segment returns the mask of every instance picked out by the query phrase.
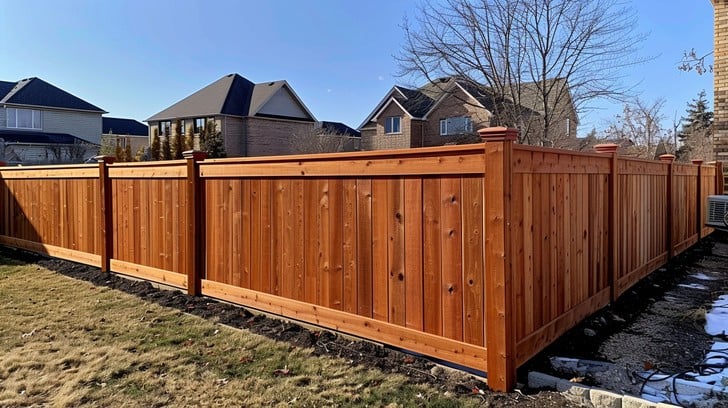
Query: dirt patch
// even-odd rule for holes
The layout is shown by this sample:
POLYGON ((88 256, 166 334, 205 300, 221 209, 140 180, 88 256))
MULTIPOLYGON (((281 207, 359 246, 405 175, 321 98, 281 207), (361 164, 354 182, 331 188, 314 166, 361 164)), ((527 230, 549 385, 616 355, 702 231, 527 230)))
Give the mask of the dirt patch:
POLYGON ((618 301, 595 314, 567 333, 530 362, 525 368, 568 377, 571 373, 560 373, 550 367, 549 358, 556 356, 613 362, 626 374, 618 378, 583 378, 586 384, 632 394, 639 394, 642 382, 634 374, 642 371, 656 369, 669 373, 689 372, 702 360, 714 341, 726 338, 714 338, 705 332, 705 312, 719 295, 728 292, 728 234, 715 233, 683 254, 675 258, 667 265, 649 276, 622 296, 618 301))
MULTIPOLYGON (((396 373, 406 376, 409 382, 432 387, 445 395, 466 397, 487 406, 552 407, 563 407, 576 406, 557 392, 522 390, 526 392, 500 393, 488 391, 485 383, 476 377, 463 372, 445 369, 429 360, 376 344, 324 330, 310 330, 297 324, 259 314, 245 308, 207 298, 190 296, 180 291, 160 289, 148 282, 130 279, 114 274, 103 274, 96 268, 67 261, 49 258, 37 254, 0 246, 0 255, 23 262, 32 263, 70 277, 87 281, 97 285, 119 290, 136 296, 141 299, 204 318, 213 319, 223 324, 255 333, 275 340, 287 342, 291 351, 298 349, 312 349, 315 356, 329 356, 343 358, 349 365, 375 368, 385 373, 396 373)), ((453 405, 460 405, 459 400, 453 400, 453 405)))

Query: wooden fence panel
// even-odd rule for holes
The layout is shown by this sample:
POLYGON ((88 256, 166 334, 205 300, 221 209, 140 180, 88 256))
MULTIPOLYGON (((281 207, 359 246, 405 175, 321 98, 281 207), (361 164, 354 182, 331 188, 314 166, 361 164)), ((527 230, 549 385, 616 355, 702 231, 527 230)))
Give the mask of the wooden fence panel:
POLYGON ((617 296, 665 263, 668 255, 665 244, 667 231, 666 216, 668 163, 631 159, 619 159, 618 163, 620 207, 615 209, 619 227, 619 235, 616 239, 620 261, 615 280, 616 284, 615 291, 617 296))
POLYGON ((697 199, 697 186, 698 166, 690 164, 682 164, 674 163, 673 178, 672 200, 673 204, 672 213, 672 237, 674 254, 679 254, 697 242, 698 238, 697 213, 698 204, 697 199))
POLYGON ((511 146, 507 135, 496 128, 494 141, 486 144, 378 152, 199 161, 193 154, 187 161, 0 169, 0 243, 85 263, 180 288, 354 334, 488 372, 497 387, 508 388, 515 378, 515 368, 590 314, 712 230, 703 226, 703 212, 720 176, 715 166, 648 161, 525 146, 511 146), (486 157, 497 163, 486 167, 486 157))
MULTIPOLYGON (((374 156, 366 159, 366 167, 377 169, 373 177, 352 174, 351 169, 338 163, 325 166, 314 157, 313 162, 301 162, 294 165, 312 175, 290 172, 292 163, 276 162, 284 174, 257 175, 258 160, 248 159, 200 162, 200 174, 204 188, 207 258, 203 293, 225 298, 234 293, 244 298, 248 290, 281 298, 276 307, 285 307, 290 300, 304 301, 333 313, 343 312, 386 324, 409 332, 432 333, 461 346, 465 344, 484 352, 485 342, 484 302, 483 145, 438 150, 447 154, 443 160, 435 160, 418 152, 407 152, 396 158, 374 156), (250 247, 250 281, 235 278, 235 268, 246 268, 235 261, 236 245, 250 247), (231 192, 237 197, 225 199, 222 192, 231 192), (245 208, 250 208, 249 217, 239 216, 245 208), (409 175, 397 174, 403 167, 409 175), (258 282, 272 282, 268 288, 258 282), (237 242, 234 234, 243 235, 237 242)), ((350 328, 350 321, 343 317, 336 327, 350 328)), ((252 306, 263 307, 257 300, 239 300, 252 306)), ((481 361, 476 368, 484 369, 481 361)))
MULTIPOLYGON (((108 166, 111 180, 113 248, 111 255, 111 267, 114 271, 182 288, 187 288, 187 276, 190 272, 184 254, 188 238, 185 228, 188 221, 186 187, 186 179, 179 177, 184 175, 184 163, 177 162, 172 165, 166 164, 161 168, 163 172, 152 174, 148 164, 138 166, 126 164, 108 166)), ((225 252, 227 265, 233 259, 232 254, 225 252)))
POLYGON ((610 171, 610 157, 515 145, 513 152, 513 165, 511 243, 514 271, 514 311, 517 363, 524 362, 585 316, 604 306, 609 300, 609 281, 606 270, 608 242, 608 198, 606 185, 610 171))
POLYGON ((0 243, 26 249, 96 266, 100 266, 100 256, 103 237, 100 230, 98 207, 100 198, 97 166, 57 166, 14 168, 4 168, 0 173, 3 180, 0 186, 0 195, 2 199, 2 218, 3 222, 0 226, 0 243))

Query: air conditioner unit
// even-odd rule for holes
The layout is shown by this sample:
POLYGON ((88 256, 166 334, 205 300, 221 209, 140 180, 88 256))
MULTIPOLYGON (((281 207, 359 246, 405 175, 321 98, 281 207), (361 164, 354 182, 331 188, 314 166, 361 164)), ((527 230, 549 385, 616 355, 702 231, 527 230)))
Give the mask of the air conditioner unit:
POLYGON ((728 195, 712 195, 708 197, 708 204, 706 225, 714 228, 728 231, 728 195))

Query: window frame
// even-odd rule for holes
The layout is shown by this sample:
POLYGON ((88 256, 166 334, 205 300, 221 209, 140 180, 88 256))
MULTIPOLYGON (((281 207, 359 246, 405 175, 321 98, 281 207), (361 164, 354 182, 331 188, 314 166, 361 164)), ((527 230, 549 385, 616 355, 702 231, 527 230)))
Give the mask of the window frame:
POLYGON ((450 136, 473 132, 473 124, 471 116, 454 116, 440 119, 440 136, 450 136), (465 124, 464 129, 460 132, 455 132, 450 133, 448 126, 448 121, 451 121, 453 119, 463 119, 465 124))
POLYGON ((10 107, 6 107, 6 127, 14 129, 42 130, 42 117, 41 110, 33 109, 20 108, 10 107), (19 112, 30 112, 30 126, 20 126, 18 120, 19 112), (13 117, 12 126, 11 123, 11 115, 13 117))
POLYGON ((402 116, 391 116, 385 118, 384 131, 385 134, 401 134, 402 132, 401 122, 402 116), (396 122, 396 132, 395 129, 395 124, 396 122))
POLYGON ((171 130, 171 121, 167 120, 168 121, 159 121, 158 125, 159 129, 159 135, 165 137, 170 136, 171 130), (165 129, 167 130, 165 133, 165 129))
POLYGON ((200 118, 194 118, 193 123, 193 134, 199 134, 202 130, 206 129, 207 122, 207 118, 202 117, 200 118), (201 121, 202 125, 198 125, 198 121, 201 121))

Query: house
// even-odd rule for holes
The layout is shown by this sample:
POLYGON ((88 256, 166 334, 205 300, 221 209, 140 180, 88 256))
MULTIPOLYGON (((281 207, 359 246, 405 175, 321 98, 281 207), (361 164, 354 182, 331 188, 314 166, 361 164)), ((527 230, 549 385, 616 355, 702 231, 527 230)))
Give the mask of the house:
POLYGON ((41 79, 33 77, 14 82, 0 81, 0 137, 2 144, 0 151, 0 159, 10 164, 36 164, 81 162, 98 151, 102 129, 102 115, 105 111, 41 79))
POLYGON ((214 121, 217 130, 221 133, 227 156, 255 156, 288 154, 296 152, 296 146, 292 139, 312 135, 316 119, 285 80, 259 83, 254 83, 238 74, 230 74, 223 77, 147 119, 150 140, 157 134, 161 139, 178 133, 184 136, 191 128, 198 146, 200 132, 209 121, 214 121))
MULTIPOLYGON (((543 111, 539 111, 537 101, 538 87, 523 85, 521 95, 521 105, 501 98, 500 102, 482 86, 475 86, 472 82, 452 77, 446 77, 431 82, 417 89, 412 89, 401 86, 394 86, 385 96, 359 127, 362 149, 367 150, 420 147, 477 142, 481 139, 477 135, 477 129, 503 123, 505 118, 496 116, 495 104, 497 100, 501 111, 514 112, 520 119, 535 122, 542 120, 543 111)), ((576 137, 577 118, 575 109, 568 98, 569 109, 563 109, 566 114, 552 125, 558 131, 572 139, 576 137)), ((524 139, 540 140, 538 134, 532 129, 524 139)))
POLYGON ((148 145, 149 130, 147 125, 133 119, 108 117, 102 117, 102 144, 114 148, 118 146, 123 149, 129 144, 132 153, 136 153, 139 149, 148 145))

